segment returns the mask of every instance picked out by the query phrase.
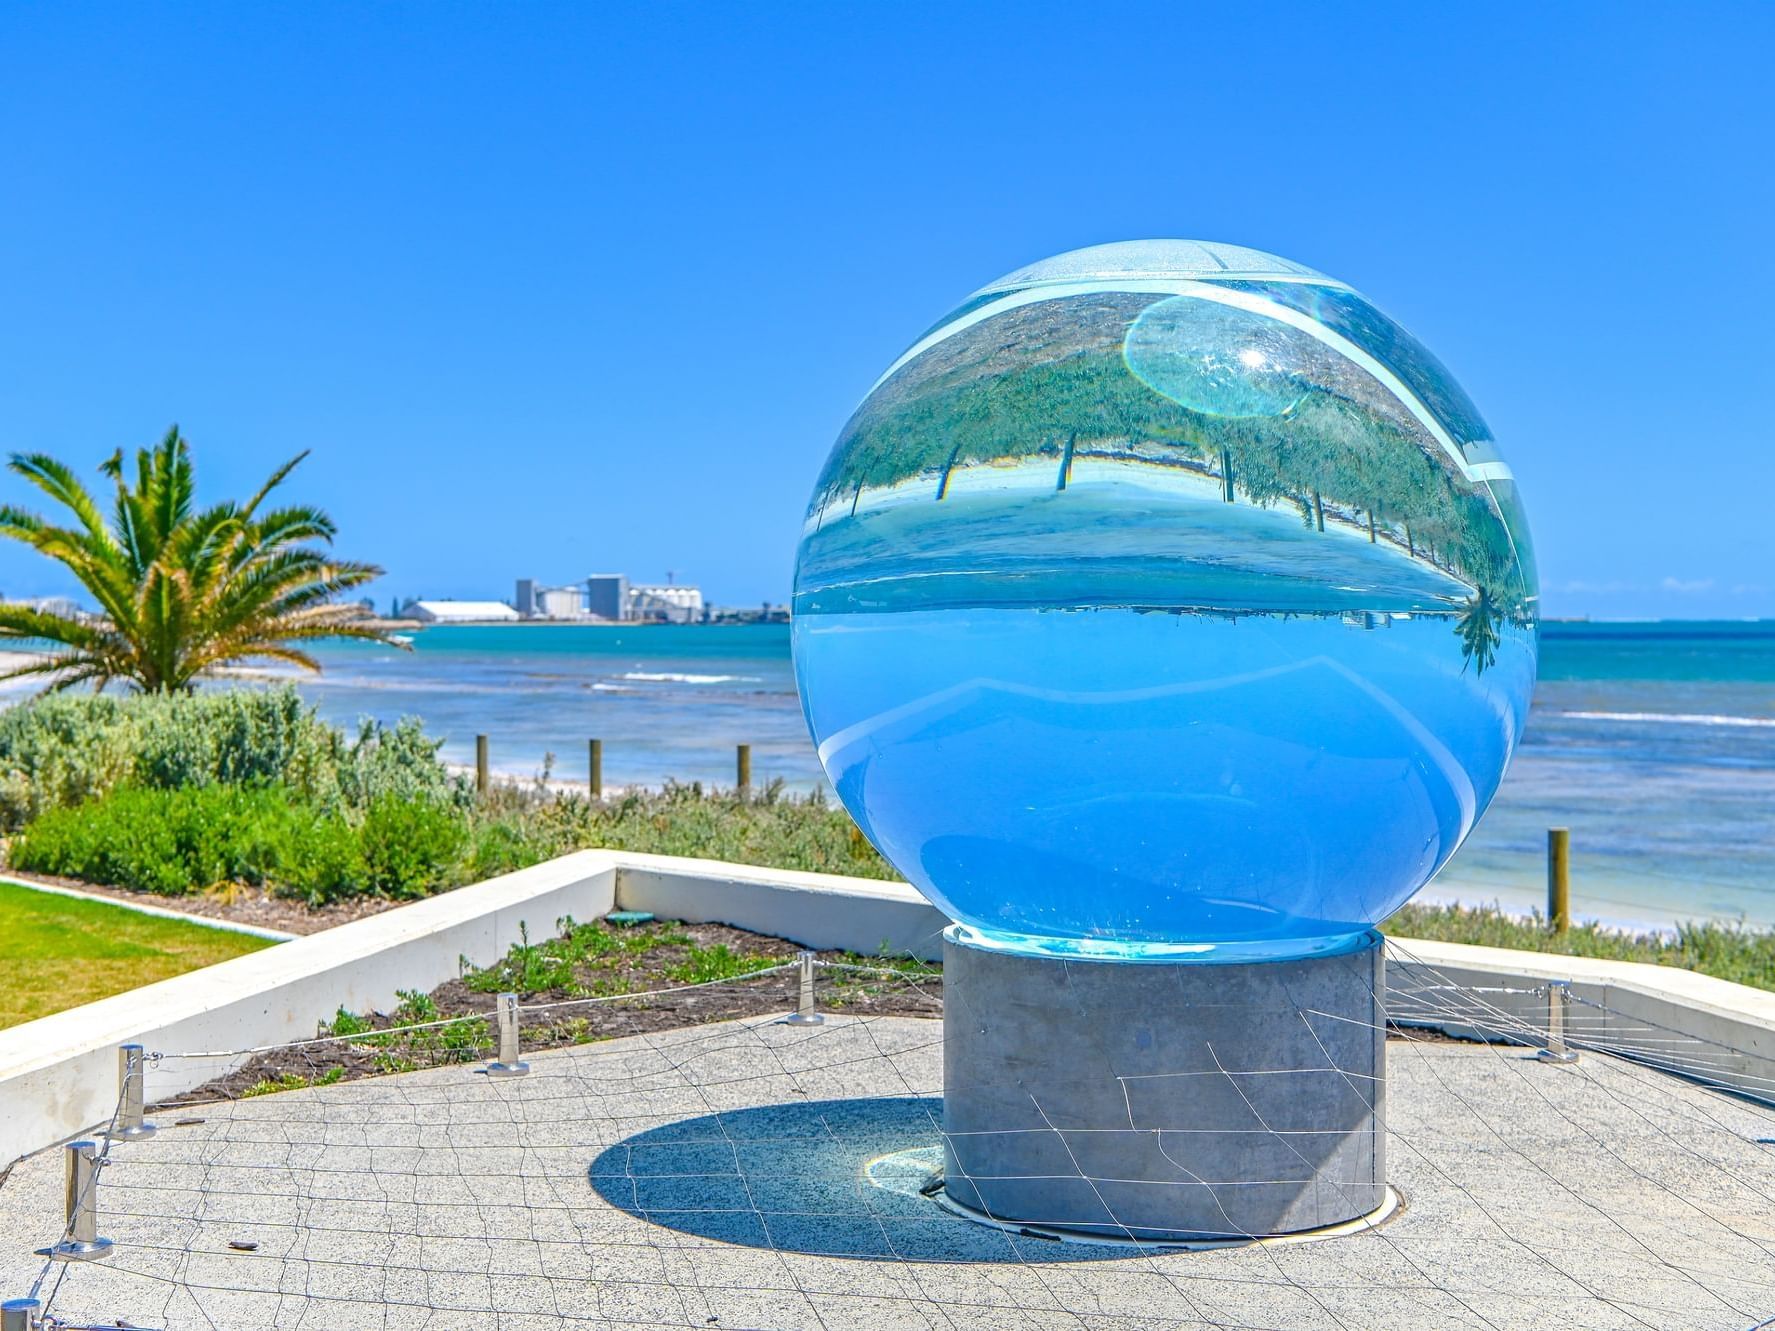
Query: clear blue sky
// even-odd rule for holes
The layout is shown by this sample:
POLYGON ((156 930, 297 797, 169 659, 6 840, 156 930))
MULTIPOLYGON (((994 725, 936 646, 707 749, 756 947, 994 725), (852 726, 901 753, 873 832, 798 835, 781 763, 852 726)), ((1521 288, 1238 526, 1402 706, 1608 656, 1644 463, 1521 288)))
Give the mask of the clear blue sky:
MULTIPOLYGON (((333 510, 345 553, 387 566, 376 595, 509 595, 516 575, 564 580, 603 568, 699 581, 721 603, 784 599, 800 516, 818 466, 861 392, 910 339, 975 286, 1026 261, 1085 244, 1154 235, 1226 240, 1274 251, 1352 281, 1436 350, 1477 399, 1525 486, 1550 612, 1604 615, 1775 616, 1775 264, 1775 5, 781 5, 447 4, 9 4, 0 9, 0 449, 48 449, 85 468, 180 421, 193 441, 208 494, 239 493, 294 450, 315 450, 292 490, 333 510)), ((19 596, 67 589, 34 554, 0 549, 0 591, 19 596)))

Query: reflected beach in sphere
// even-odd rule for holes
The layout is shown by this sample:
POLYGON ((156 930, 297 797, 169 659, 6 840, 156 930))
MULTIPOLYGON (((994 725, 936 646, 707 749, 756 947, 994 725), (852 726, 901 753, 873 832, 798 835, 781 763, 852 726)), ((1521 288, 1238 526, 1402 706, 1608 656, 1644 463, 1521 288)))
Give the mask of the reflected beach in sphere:
POLYGON ((1228 245, 1156 240, 1080 250, 1011 274, 974 295, 897 359, 848 422, 816 485, 797 560, 792 641, 804 712, 835 790, 871 840, 908 879, 985 944, 1076 955, 1243 960, 1324 953, 1349 945, 1419 889, 1459 846, 1491 799, 1522 731, 1535 676, 1536 577, 1516 488, 1473 404, 1430 352, 1346 285, 1276 257, 1228 245))

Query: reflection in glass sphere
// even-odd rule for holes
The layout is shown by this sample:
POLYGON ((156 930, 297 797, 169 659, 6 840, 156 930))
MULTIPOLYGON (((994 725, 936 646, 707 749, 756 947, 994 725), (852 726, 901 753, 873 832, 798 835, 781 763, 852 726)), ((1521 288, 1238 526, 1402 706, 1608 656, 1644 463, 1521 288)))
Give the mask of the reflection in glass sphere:
POLYGON ((891 365, 847 424, 816 485, 797 560, 793 637, 802 701, 824 767, 859 826, 907 878, 985 944, 1076 954, 1243 959, 1334 951, 1399 906, 1447 860, 1484 812, 1520 736, 1535 675, 1536 575, 1514 483, 1474 406, 1431 353, 1346 285, 1276 257, 1232 246, 1159 240, 1079 250, 1010 275, 973 296, 891 365))

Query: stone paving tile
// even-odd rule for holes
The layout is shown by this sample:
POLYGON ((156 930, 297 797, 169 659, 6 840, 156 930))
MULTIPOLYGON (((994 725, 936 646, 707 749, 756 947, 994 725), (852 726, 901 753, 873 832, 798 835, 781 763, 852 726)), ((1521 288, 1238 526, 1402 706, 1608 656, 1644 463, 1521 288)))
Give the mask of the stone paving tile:
MULTIPOLYGON (((115 1148, 102 1177, 103 1231, 119 1245, 109 1262, 51 1270, 52 1312, 71 1321, 186 1331, 633 1328, 799 1331, 1087 1331, 1210 1328, 1247 1331, 1645 1331, 1742 1331, 1775 1313, 1775 1146, 1775 1112, 1596 1054, 1572 1068, 1547 1067, 1511 1049, 1413 1041, 1390 1046, 1388 1163, 1405 1208, 1379 1230, 1340 1239, 1186 1252, 1142 1251, 1009 1234, 956 1217, 916 1191, 938 1143, 941 1025, 924 1019, 835 1017, 816 1029, 738 1022, 535 1055, 530 1078, 495 1082, 459 1066, 180 1111, 206 1121, 115 1148)), ((20 1163, 0 1190, 0 1298, 27 1293, 43 1265, 30 1251, 56 1237, 61 1159, 50 1151, 20 1163)))

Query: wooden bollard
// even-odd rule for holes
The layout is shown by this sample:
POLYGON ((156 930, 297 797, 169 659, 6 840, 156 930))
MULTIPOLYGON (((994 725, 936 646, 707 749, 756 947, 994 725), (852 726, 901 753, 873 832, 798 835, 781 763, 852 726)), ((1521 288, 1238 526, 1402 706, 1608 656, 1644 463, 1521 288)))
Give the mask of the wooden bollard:
POLYGON ((749 793, 751 782, 751 745, 742 743, 737 746, 736 761, 736 782, 738 793, 743 800, 749 793))
POLYGON ((476 738, 476 785, 478 793, 483 797, 488 793, 490 777, 489 770, 489 736, 480 733, 476 738))
POLYGON ((589 741, 589 795, 592 800, 602 799, 602 740, 594 738, 589 741))
POLYGON ((1570 927, 1569 861, 1569 829, 1562 826, 1548 829, 1548 916, 1552 929, 1558 933, 1565 933, 1570 927))

